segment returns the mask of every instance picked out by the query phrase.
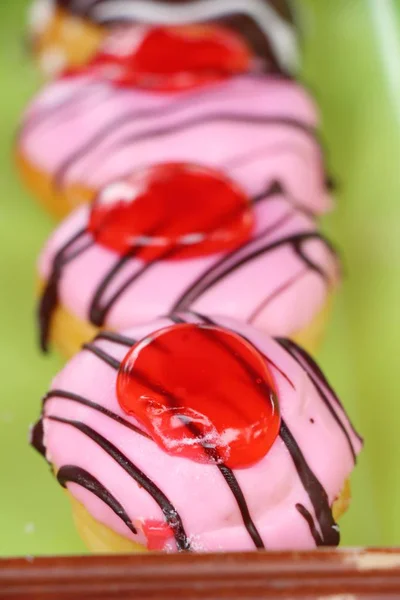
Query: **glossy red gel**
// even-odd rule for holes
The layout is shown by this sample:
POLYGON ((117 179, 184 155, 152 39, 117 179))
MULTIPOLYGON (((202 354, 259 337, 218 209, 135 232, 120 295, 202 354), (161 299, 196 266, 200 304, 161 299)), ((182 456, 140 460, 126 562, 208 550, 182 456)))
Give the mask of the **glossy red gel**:
POLYGON ((167 453, 188 458, 198 462, 223 463, 232 468, 246 467, 258 461, 266 455, 278 435, 280 424, 280 414, 272 378, 265 359, 252 345, 235 333, 215 326, 184 323, 160 330, 132 347, 123 361, 117 379, 117 396, 122 409, 139 420, 159 446, 167 453))
POLYGON ((147 541, 147 549, 150 551, 160 551, 164 550, 165 544, 168 539, 173 538, 174 534, 170 526, 164 521, 151 520, 149 519, 142 523, 142 529, 147 541))
POLYGON ((219 80, 227 76, 248 71, 250 66, 252 55, 244 40, 236 33, 225 27, 214 25, 189 25, 172 27, 157 27, 146 29, 138 44, 137 35, 131 35, 132 43, 131 48, 127 47, 118 50, 118 38, 115 39, 114 46, 110 44, 99 53, 88 67, 88 71, 99 71, 119 86, 140 87, 157 91, 172 92, 195 87, 219 80))
POLYGON ((146 261, 161 259, 178 259, 196 257, 229 250, 239 246, 248 240, 253 226, 253 213, 249 199, 236 185, 219 172, 208 168, 182 163, 167 163, 150 167, 134 173, 129 179, 109 185, 100 193, 93 205, 88 225, 88 229, 97 242, 121 254, 133 251, 134 255, 146 261))

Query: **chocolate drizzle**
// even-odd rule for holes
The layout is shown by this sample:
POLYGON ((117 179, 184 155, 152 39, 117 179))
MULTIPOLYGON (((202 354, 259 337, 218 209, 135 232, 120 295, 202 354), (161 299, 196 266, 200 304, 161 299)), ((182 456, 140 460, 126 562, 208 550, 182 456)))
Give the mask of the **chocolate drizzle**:
POLYGON ((333 192, 337 192, 338 190, 338 183, 336 179, 332 176, 331 175, 327 175, 325 179, 325 183, 327 190, 333 192))
POLYGON ((115 370, 118 370, 120 366, 120 362, 109 355, 99 347, 92 343, 87 343, 82 346, 82 349, 89 351, 96 356, 101 360, 110 366, 115 370))
MULTIPOLYGON (((302 484, 310 499, 312 505, 314 509, 315 515, 321 531, 321 540, 316 541, 317 545, 328 546, 337 546, 340 540, 340 536, 337 525, 334 520, 326 492, 323 487, 310 468, 295 439, 288 428, 283 418, 281 422, 280 436, 289 452, 302 484)), ((315 527, 310 525, 310 530, 314 538, 315 527)), ((300 514, 304 517, 305 514, 303 510, 300 514)), ((311 525, 307 517, 308 524, 311 525)))
POLYGON ((46 448, 44 444, 44 436, 43 421, 41 417, 36 424, 32 428, 30 434, 30 443, 35 450, 42 456, 46 459, 46 448))
MULTIPOLYGON (((293 249, 298 257, 310 270, 316 272, 328 285, 328 279, 326 274, 320 266, 312 261, 310 259, 305 253, 302 244, 304 240, 310 239, 310 237, 295 236, 296 238, 292 244, 293 249)), ((334 256, 336 253, 332 244, 324 237, 318 234, 314 237, 324 240, 327 247, 331 252, 334 256)), ((311 238, 315 236, 311 236, 311 238)))
POLYGON ((282 238, 274 242, 270 242, 247 255, 220 272, 218 270, 233 258, 239 251, 234 252, 224 257, 217 263, 213 265, 194 282, 180 297, 172 308, 172 312, 178 312, 188 310, 193 303, 211 287, 216 284, 235 270, 265 253, 271 252, 278 248, 287 244, 292 247, 301 260, 327 282, 327 277, 321 268, 304 255, 302 248, 302 244, 309 240, 318 240, 324 244, 329 250, 333 251, 328 241, 319 232, 305 232, 282 238))
POLYGON ((132 533, 137 534, 137 531, 123 507, 118 501, 95 477, 85 470, 79 467, 71 465, 68 465, 61 467, 57 474, 57 480, 65 489, 68 483, 74 483, 91 492, 101 500, 122 520, 132 533))
MULTIPOLYGON (((232 469, 221 463, 218 463, 217 466, 220 472, 231 491, 237 504, 243 521, 244 526, 257 549, 264 549, 265 547, 262 539, 251 516, 245 497, 232 469)), ((210 457, 214 461, 218 460, 218 458, 213 451, 204 446, 204 450, 210 457)), ((196 434, 196 429, 190 426, 191 431, 196 434)))
MULTIPOLYGON (((60 398, 72 401, 87 407, 91 408, 135 432, 139 435, 151 439, 147 433, 127 420, 103 406, 88 399, 80 395, 70 392, 58 389, 53 389, 43 398, 43 408, 50 399, 55 398, 60 398)), ((38 427, 36 439, 43 448, 43 428, 40 420, 35 427, 38 427)))
POLYGON ((52 269, 44 290, 42 294, 38 309, 38 314, 40 330, 40 346, 43 352, 47 352, 50 330, 51 318, 58 304, 59 284, 64 266, 76 258, 89 248, 94 243, 92 239, 74 249, 74 245, 86 235, 85 229, 81 229, 69 240, 65 243, 55 256, 53 260, 52 269))
POLYGON ((137 467, 109 441, 100 434, 87 425, 80 422, 50 415, 46 417, 50 420, 70 426, 76 429, 96 443, 123 469, 144 489, 151 495, 160 508, 167 523, 173 532, 176 542, 179 551, 191 551, 191 546, 186 534, 182 521, 176 509, 162 491, 137 467))
MULTIPOLYGON (((296 344, 290 340, 285 338, 275 338, 285 350, 304 368, 303 363, 297 359, 299 355, 306 364, 306 370, 318 393, 321 399, 340 428, 348 444, 354 463, 357 462, 356 452, 350 436, 345 426, 332 405, 322 387, 319 380, 327 387, 335 401, 344 412, 343 407, 338 398, 322 373, 320 369, 308 354, 296 344)), ((348 418, 347 419, 355 435, 358 437, 348 418)))
POLYGON ((95 340, 104 340, 109 341, 128 347, 132 347, 138 341, 136 340, 122 335, 115 332, 107 331, 102 331, 96 336, 95 340))
MULTIPOLYGON (((268 73, 281 73, 289 77, 289 72, 279 64, 279 60, 272 48, 270 42, 256 22, 251 17, 244 14, 237 14, 218 19, 220 23, 229 27, 247 40, 254 53, 263 60, 261 67, 263 72, 268 73)), ((280 1, 280 7, 284 5, 288 6, 286 2, 280 1)), ((286 11, 286 16, 289 16, 289 11, 286 11)))
POLYGON ((295 506, 300 515, 304 518, 308 525, 312 536, 313 536, 315 543, 317 547, 323 545, 323 541, 320 534, 315 525, 314 520, 310 512, 301 504, 297 503, 295 506))
POLYGON ((315 221, 315 216, 312 212, 289 196, 285 189, 284 185, 280 181, 276 179, 272 179, 267 187, 262 191, 258 194, 252 198, 252 204, 255 205, 263 201, 269 200, 276 196, 282 195, 289 200, 291 206, 296 209, 296 211, 303 214, 314 221, 315 221))
POLYGON ((109 312, 115 303, 121 296, 128 287, 141 277, 161 259, 166 258, 174 253, 174 249, 163 252, 158 259, 143 264, 141 268, 128 278, 124 282, 111 297, 106 303, 102 304, 102 299, 116 276, 128 262, 137 252, 140 248, 136 248, 120 258, 99 284, 93 297, 89 310, 89 318, 92 323, 99 327, 103 326, 109 312))
MULTIPOLYGON (((287 338, 277 338, 277 340, 299 363, 298 356, 302 360, 301 365, 313 379, 314 383, 320 381, 332 397, 337 405, 344 411, 345 411, 344 407, 339 398, 319 366, 305 350, 293 341, 287 338)), ((362 442, 362 438, 359 436, 354 427, 352 427, 354 433, 362 442)))
POLYGON ((259 533, 251 517, 244 494, 232 470, 225 465, 219 463, 218 467, 221 473, 232 492, 239 508, 243 521, 245 527, 257 549, 265 549, 265 546, 259 533))

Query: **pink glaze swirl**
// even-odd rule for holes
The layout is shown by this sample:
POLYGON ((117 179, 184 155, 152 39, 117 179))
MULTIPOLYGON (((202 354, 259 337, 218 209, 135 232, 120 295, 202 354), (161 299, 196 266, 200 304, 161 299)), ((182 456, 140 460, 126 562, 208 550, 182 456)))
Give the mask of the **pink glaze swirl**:
POLYGON ((133 89, 121 89, 92 75, 83 74, 50 83, 36 98, 26 112, 21 125, 18 143, 23 158, 40 171, 50 176, 55 190, 62 191, 71 184, 78 184, 97 190, 103 185, 150 164, 166 162, 187 162, 218 169, 239 184, 250 197, 263 192, 272 182, 277 181, 300 204, 314 213, 323 213, 331 207, 331 201, 326 189, 326 180, 321 149, 316 137, 317 117, 315 107, 306 92, 295 82, 278 77, 249 74, 190 91, 173 93, 158 93, 133 89))
POLYGON ((33 430, 32 443, 55 467, 59 480, 96 519, 119 534, 147 546, 146 524, 168 522, 170 527, 160 549, 170 552, 179 550, 210 551, 250 550, 260 546, 269 549, 305 549, 339 542, 338 528, 332 517, 331 508, 352 468, 362 445, 337 397, 314 362, 293 343, 283 339, 274 340, 253 327, 225 318, 206 319, 207 323, 227 328, 242 336, 264 356, 274 380, 282 418, 280 432, 266 456, 250 467, 224 471, 214 464, 206 464, 167 454, 147 436, 139 422, 120 408, 115 391, 118 368, 130 345, 175 322, 204 322, 202 317, 187 312, 124 331, 122 335, 102 334, 71 360, 55 378, 44 403, 42 418, 33 430))

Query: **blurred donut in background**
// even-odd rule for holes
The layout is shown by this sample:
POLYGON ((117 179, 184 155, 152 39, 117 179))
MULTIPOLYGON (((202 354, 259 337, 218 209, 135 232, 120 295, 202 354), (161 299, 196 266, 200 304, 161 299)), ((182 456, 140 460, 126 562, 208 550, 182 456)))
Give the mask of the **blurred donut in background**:
POLYGON ((292 72, 296 63, 296 36, 293 24, 293 15, 287 0, 234 0, 230 2, 223 0, 34 0, 29 12, 28 27, 29 44, 41 71, 47 76, 51 77, 66 69, 79 67, 87 63, 98 50, 107 34, 122 26, 140 26, 144 24, 161 26, 184 25, 191 23, 211 23, 222 24, 237 32, 247 40, 256 56, 260 58, 260 63, 284 72, 292 72))

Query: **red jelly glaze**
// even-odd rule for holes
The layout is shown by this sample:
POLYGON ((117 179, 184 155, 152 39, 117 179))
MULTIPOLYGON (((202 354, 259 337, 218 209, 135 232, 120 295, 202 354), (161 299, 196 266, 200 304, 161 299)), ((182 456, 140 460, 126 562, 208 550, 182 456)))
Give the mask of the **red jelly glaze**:
POLYGON ((116 36, 115 47, 110 44, 99 53, 88 67, 92 70, 98 70, 117 85, 124 86, 133 86, 162 91, 174 91, 191 88, 221 79, 227 76, 248 71, 250 67, 252 57, 249 48, 239 35, 225 27, 214 25, 189 25, 172 27, 156 27, 148 29, 138 44, 138 28, 132 37, 132 45, 118 50, 118 40, 116 36))
POLYGON ((249 239, 253 225, 253 214, 249 198, 231 181, 215 170, 188 164, 168 163, 149 167, 133 174, 129 179, 107 186, 98 196, 92 207, 88 225, 88 230, 98 243, 122 255, 130 251, 145 262, 160 259, 181 259, 208 255, 217 252, 230 250, 239 246, 249 239))
POLYGON ((267 455, 279 432, 280 414, 273 380, 265 359, 253 346, 237 334, 216 326, 184 323, 162 329, 132 347, 122 362, 117 379, 117 395, 120 405, 125 412, 136 417, 159 446, 167 453, 201 462, 223 463, 232 468, 248 467, 267 455))
POLYGON ((145 521, 142 525, 142 529, 147 541, 147 549, 150 551, 160 551, 164 550, 166 541, 174 536, 173 532, 170 526, 164 521, 152 520, 150 519, 145 521))

